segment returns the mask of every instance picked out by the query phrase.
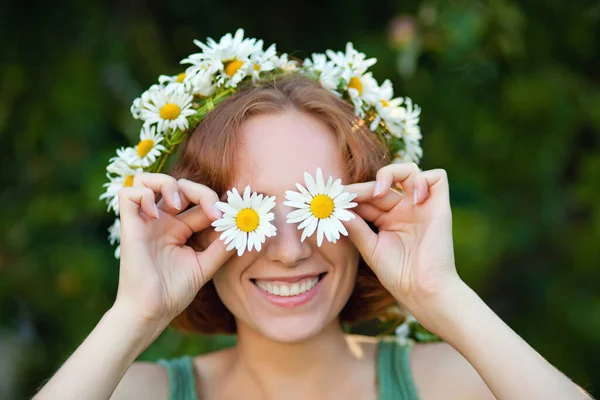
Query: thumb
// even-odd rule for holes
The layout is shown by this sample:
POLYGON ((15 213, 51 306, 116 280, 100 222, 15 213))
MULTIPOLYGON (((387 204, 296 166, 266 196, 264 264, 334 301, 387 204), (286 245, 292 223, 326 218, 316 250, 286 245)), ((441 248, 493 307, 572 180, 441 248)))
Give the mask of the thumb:
POLYGON ((371 228, 363 218, 353 212, 356 217, 349 221, 345 221, 344 225, 349 233, 348 238, 352 241, 359 251, 362 257, 370 267, 372 264, 372 256, 377 246, 378 236, 371 228))

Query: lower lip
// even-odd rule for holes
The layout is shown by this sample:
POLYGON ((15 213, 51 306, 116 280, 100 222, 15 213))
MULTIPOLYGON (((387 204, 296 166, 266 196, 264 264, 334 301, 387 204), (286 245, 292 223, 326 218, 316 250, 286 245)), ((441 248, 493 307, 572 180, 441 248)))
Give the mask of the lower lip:
POLYGON ((273 304, 283 308, 291 308, 298 307, 309 302, 313 298, 316 296, 323 280, 326 279, 324 275, 315 286, 309 290, 305 292, 298 295, 292 296, 280 296, 269 293, 263 290, 253 283, 256 288, 264 297, 267 300, 273 304))

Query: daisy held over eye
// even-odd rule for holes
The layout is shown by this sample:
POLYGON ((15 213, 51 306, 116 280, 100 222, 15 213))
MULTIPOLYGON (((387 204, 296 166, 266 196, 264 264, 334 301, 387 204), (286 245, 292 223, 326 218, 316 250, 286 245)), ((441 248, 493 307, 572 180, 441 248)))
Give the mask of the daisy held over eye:
POLYGON ((118 217, 108 232, 120 264, 118 292, 114 303, 90 335, 35 398, 150 399, 242 398, 247 399, 435 399, 439 398, 576 399, 589 397, 547 362, 501 321, 459 277, 454 262, 448 180, 443 169, 421 171, 416 164, 421 156, 418 107, 407 97, 394 98, 390 80, 379 85, 368 70, 376 61, 347 44, 345 51, 315 54, 301 62, 276 53, 274 45, 263 50, 263 41, 244 37, 241 30, 218 41, 196 42, 201 51, 182 60, 188 67, 177 75, 163 77, 133 102, 132 115, 141 121, 140 141, 135 146, 119 149, 107 167, 108 179, 101 197, 118 217), (133 362, 169 325, 181 331, 207 334, 232 333, 238 339, 233 347, 209 354, 160 359, 157 363, 133 362), (384 334, 376 337, 346 334, 345 327, 376 318, 405 322, 396 329, 401 338, 384 334), (417 343, 422 329, 415 320, 447 342, 417 343))

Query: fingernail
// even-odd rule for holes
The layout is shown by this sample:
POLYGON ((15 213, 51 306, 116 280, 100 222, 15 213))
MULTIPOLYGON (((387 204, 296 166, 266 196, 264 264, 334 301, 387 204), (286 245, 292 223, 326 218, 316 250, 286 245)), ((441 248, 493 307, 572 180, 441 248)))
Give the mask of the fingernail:
POLYGON ((156 204, 154 204, 154 208, 156 219, 160 218, 159 216, 159 212, 158 208, 156 204))
POLYGON ((413 193, 413 205, 416 205, 418 200, 418 191, 416 188, 413 193))
POLYGON ((377 181, 376 184, 375 189, 374 187, 373 197, 377 196, 381 191, 381 182, 377 181))
POLYGON ((176 208, 176 209, 181 210, 181 200, 178 192, 175 192, 173 198, 174 196, 174 204, 176 208))
POLYGON ((223 216, 221 210, 220 210, 216 207, 216 203, 214 206, 213 204, 213 211, 214 215, 218 218, 221 218, 223 216))

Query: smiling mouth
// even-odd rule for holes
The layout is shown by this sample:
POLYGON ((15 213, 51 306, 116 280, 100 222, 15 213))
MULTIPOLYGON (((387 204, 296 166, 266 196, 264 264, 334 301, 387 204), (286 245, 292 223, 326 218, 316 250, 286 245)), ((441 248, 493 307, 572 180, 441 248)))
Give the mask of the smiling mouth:
POLYGON ((252 283, 262 290, 272 295, 284 297, 298 296, 299 295, 309 291, 314 288, 327 273, 325 272, 317 276, 304 278, 294 282, 286 282, 274 280, 267 280, 251 279, 252 283))

